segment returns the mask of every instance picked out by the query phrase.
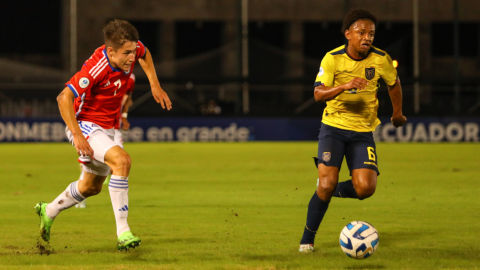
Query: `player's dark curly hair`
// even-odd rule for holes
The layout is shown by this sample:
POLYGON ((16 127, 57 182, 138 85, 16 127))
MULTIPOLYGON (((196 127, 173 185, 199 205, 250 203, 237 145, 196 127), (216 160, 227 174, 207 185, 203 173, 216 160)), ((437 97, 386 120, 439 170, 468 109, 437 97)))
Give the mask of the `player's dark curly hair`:
POLYGON ((103 29, 105 43, 106 47, 111 47, 115 50, 122 47, 124 43, 128 41, 137 42, 139 38, 138 32, 134 26, 127 21, 123 20, 115 19, 108 22, 103 29))
POLYGON ((354 22, 361 19, 367 19, 373 21, 374 24, 377 25, 377 19, 373 14, 366 10, 360 9, 355 9, 346 14, 343 21, 342 32, 343 33, 345 33, 354 22))

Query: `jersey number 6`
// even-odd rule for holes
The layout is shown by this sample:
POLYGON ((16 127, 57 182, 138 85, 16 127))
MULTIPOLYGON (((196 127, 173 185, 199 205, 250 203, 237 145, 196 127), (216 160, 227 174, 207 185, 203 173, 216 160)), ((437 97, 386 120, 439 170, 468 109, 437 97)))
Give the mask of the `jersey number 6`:
POLYGON ((376 159, 375 152, 374 154, 375 149, 372 147, 367 147, 368 154, 369 156, 369 160, 375 161, 376 159))

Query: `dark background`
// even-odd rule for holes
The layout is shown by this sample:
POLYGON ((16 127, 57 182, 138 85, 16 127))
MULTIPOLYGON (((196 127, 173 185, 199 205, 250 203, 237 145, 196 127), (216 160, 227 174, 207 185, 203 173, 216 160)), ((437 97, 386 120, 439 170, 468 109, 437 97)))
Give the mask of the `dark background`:
MULTIPOLYGON (((243 115, 241 108, 241 92, 239 86, 233 98, 223 98, 219 91, 224 83, 240 84, 245 81, 239 76, 226 76, 222 74, 221 58, 215 52, 225 45, 222 34, 224 23, 220 21, 176 21, 175 26, 175 60, 191 59, 204 54, 207 59, 193 65, 177 65, 175 77, 159 77, 161 82, 170 84, 178 97, 188 104, 184 106, 176 106, 174 111, 167 113, 171 116, 191 116, 203 114, 200 108, 212 100, 223 109, 220 115, 315 117, 320 116, 325 104, 314 104, 299 112, 298 108, 313 96, 313 83, 321 60, 325 53, 343 44, 345 40, 341 32, 342 21, 303 22, 303 54, 302 63, 304 70, 303 75, 292 78, 285 75, 289 64, 287 39, 288 21, 249 21, 249 62, 250 76, 246 79, 250 84, 250 113, 243 115), (292 98, 291 91, 301 92, 292 98)), ((1 1, 0 6, 0 26, 3 37, 0 43, 0 58, 52 68, 58 70, 68 70, 62 55, 62 2, 58 0, 45 1, 15 1, 1 1)), ((409 115, 458 116, 479 116, 480 110, 474 107, 480 99, 480 78, 460 76, 461 104, 463 110, 455 111, 451 103, 454 98, 454 77, 434 76, 418 79, 433 88, 428 103, 422 103, 421 112, 415 113, 413 109, 413 22, 386 22, 380 21, 377 26, 374 46, 387 51, 399 64, 398 71, 404 90, 404 114, 409 115)), ((23 87, 0 87, 0 100, 14 105, 31 104, 35 98, 42 104, 49 98, 54 105, 56 96, 61 89, 45 87, 41 89, 23 87)), ((430 25, 431 40, 430 57, 454 57, 454 22, 435 22, 430 25)), ((459 56, 463 59, 479 57, 479 22, 459 22, 459 56)), ((161 61, 158 56, 162 46, 151 33, 159 33, 162 21, 137 21, 132 21, 138 30, 142 41, 150 50, 156 61, 161 61)), ((137 116, 157 116, 167 114, 157 108, 155 103, 151 98, 130 112, 137 116)), ((391 112, 391 104, 384 82, 379 91, 380 108, 379 115, 388 116, 391 112)), ((148 81, 141 77, 136 84, 140 86, 134 94, 134 100, 148 92, 148 81)), ((47 113, 31 114, 19 113, 23 116, 38 116, 55 114, 55 107, 47 113)))

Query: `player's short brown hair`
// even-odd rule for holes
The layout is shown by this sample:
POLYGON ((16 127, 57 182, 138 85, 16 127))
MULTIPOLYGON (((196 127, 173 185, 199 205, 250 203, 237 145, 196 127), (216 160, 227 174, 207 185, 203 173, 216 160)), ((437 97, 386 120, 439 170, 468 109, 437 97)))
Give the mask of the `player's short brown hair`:
POLYGON ((343 21, 342 32, 343 34, 347 30, 348 30, 351 25, 358 20, 365 19, 371 20, 375 25, 376 27, 377 23, 377 19, 373 14, 366 10, 360 9, 355 9, 346 14, 343 21))
POLYGON ((134 26, 127 21, 118 19, 115 19, 108 22, 103 29, 105 45, 107 47, 111 47, 116 50, 122 47, 124 43, 128 41, 137 42, 139 38, 138 32, 134 26))

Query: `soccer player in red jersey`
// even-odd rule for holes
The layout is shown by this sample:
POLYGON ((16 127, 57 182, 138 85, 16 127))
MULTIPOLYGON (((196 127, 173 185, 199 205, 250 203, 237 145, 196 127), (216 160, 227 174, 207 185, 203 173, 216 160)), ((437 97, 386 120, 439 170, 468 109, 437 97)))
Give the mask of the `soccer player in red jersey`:
POLYGON ((99 193, 108 174, 112 170, 112 176, 109 183, 109 189, 117 226, 117 246, 119 250, 127 249, 140 245, 141 239, 133 235, 127 223, 128 211, 128 179, 131 163, 131 159, 127 152, 114 142, 114 128, 117 123, 122 100, 126 92, 129 78, 137 61, 140 63, 149 80, 155 100, 165 109, 169 110, 173 107, 167 93, 161 88, 154 68, 152 56, 147 48, 140 42, 138 33, 134 26, 123 20, 112 20, 103 28, 105 44, 95 50, 94 54, 86 61, 81 70, 68 81, 65 88, 57 98, 61 115, 67 126, 66 133, 70 141, 75 147, 80 157, 79 162, 83 163, 84 173, 83 180, 73 182, 51 203, 39 202, 35 207, 36 211, 40 218, 40 235, 46 241, 50 240, 50 230, 54 220, 61 211, 69 208, 89 197, 99 193))
MULTIPOLYGON (((114 142, 119 145, 122 149, 124 148, 123 143, 123 138, 120 129, 121 128, 126 131, 129 129, 130 125, 129 121, 127 120, 129 107, 131 106, 132 102, 132 93, 134 89, 136 79, 135 74, 131 73, 127 86, 127 91, 123 98, 121 105, 121 109, 118 114, 117 119, 120 119, 117 123, 114 128, 115 135, 114 136, 114 142)), ((75 205, 76 208, 86 208, 86 199, 81 202, 75 205)), ((79 163, 81 172, 79 179, 79 181, 83 179, 84 172, 82 163, 79 163)), ((104 185, 109 183, 109 179, 105 179, 104 185)), ((110 177, 112 172, 110 171, 110 177)))

